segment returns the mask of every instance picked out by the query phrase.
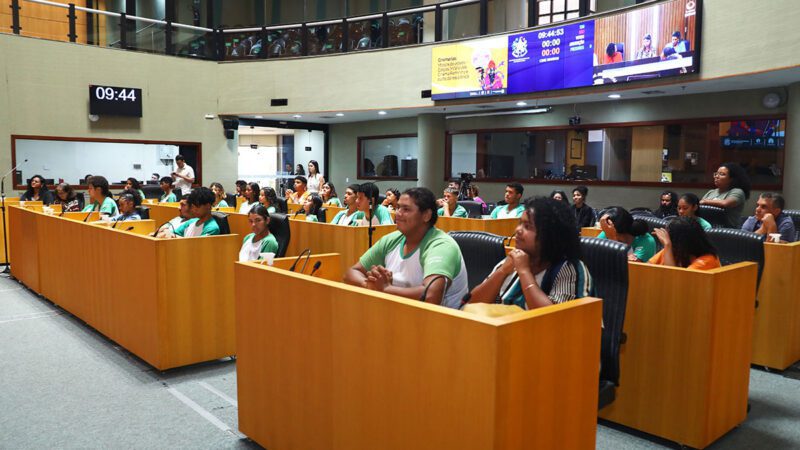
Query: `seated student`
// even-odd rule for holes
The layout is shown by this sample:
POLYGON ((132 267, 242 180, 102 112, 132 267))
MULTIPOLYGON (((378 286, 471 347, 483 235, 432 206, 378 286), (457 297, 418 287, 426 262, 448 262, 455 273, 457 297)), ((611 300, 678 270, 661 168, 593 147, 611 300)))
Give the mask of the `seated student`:
POLYGON ((290 189, 286 189, 286 198, 288 203, 300 204, 301 205, 304 203, 306 198, 310 193, 307 188, 307 180, 303 175, 299 175, 294 178, 294 190, 290 189))
POLYGON ((77 212, 82 210, 83 206, 83 197, 78 195, 70 185, 66 183, 59 183, 55 189, 56 193, 53 204, 61 204, 63 212, 77 212))
POLYGON ((713 246, 708 239, 705 232, 698 221, 691 217, 679 217, 671 220, 668 224, 666 229, 658 228, 653 231, 656 236, 663 245, 663 249, 649 259, 648 263, 669 266, 680 267, 699 270, 707 270, 722 267, 713 246))
POLYGON ((359 184, 352 184, 346 189, 344 199, 344 205, 347 209, 339 212, 332 220, 331 224, 350 226, 358 226, 359 222, 364 219, 364 214, 357 207, 357 194, 359 191, 359 184))
POLYGON ((159 199, 159 203, 173 203, 178 201, 177 196, 172 192, 174 180, 170 176, 166 176, 159 179, 160 187, 163 193, 159 199))
POLYGON ((550 197, 551 198, 564 203, 568 206, 570 206, 570 204, 567 198, 567 196, 565 192, 561 190, 555 190, 551 192, 550 197))
POLYGON ((520 203, 524 190, 521 184, 517 183, 511 183, 506 186, 505 190, 504 199, 507 205, 499 205, 492 211, 491 216, 492 219, 514 218, 519 218, 524 210, 524 207, 520 203))
POLYGON ((479 189, 478 185, 474 184, 470 184, 468 190, 468 194, 472 200, 481 204, 482 214, 487 214, 488 210, 488 206, 483 199, 479 197, 479 189))
POLYGON ((41 201, 43 205, 50 205, 53 201, 52 193, 48 191, 44 178, 40 175, 34 175, 29 180, 27 189, 20 197, 20 201, 41 201))
POLYGON ((215 195, 215 203, 213 204, 213 208, 225 208, 229 206, 226 200, 226 193, 223 186, 218 182, 212 182, 210 186, 211 190, 215 195))
POLYGON ((318 215, 319 211, 322 207, 322 200, 320 196, 313 193, 307 196, 302 208, 295 213, 295 215, 301 214, 301 213, 306 215, 305 221, 315 222, 319 222, 318 215))
POLYGON ((259 204, 267 209, 269 214, 274 214, 278 212, 279 202, 278 204, 277 195, 274 189, 270 187, 265 187, 260 190, 259 197, 259 204))
POLYGON ((237 197, 243 197, 247 184, 247 182, 243 180, 238 180, 235 182, 236 196, 237 197))
POLYGON ((261 254, 270 252, 277 253, 279 246, 275 236, 270 233, 268 225, 270 220, 270 214, 264 206, 258 205, 252 208, 248 215, 248 219, 252 232, 244 238, 239 254, 239 261, 243 262, 262 259, 261 254))
POLYGON ((703 197, 700 202, 701 205, 709 205, 725 209, 727 217, 728 226, 738 226, 745 202, 749 198, 751 190, 750 181, 745 170, 737 163, 728 162, 721 164, 714 174, 714 184, 716 188, 708 191, 703 197))
POLYGON ((160 226, 160 228, 153 233, 153 236, 161 238, 174 237, 175 230, 190 219, 187 199, 185 198, 180 200, 179 207, 179 215, 175 217, 165 224, 160 226))
POLYGON ((525 208, 515 232, 516 246, 485 280, 472 291, 471 302, 501 302, 508 305, 516 305, 523 309, 533 309, 593 295, 593 281, 588 269, 580 259, 580 239, 575 230, 577 226, 574 216, 567 205, 560 201, 551 198, 537 197, 525 201, 525 208))
POLYGON ((256 183, 252 182, 247 184, 245 188, 243 197, 246 200, 242 203, 238 212, 241 214, 248 214, 252 207, 258 205, 258 197, 260 194, 260 186, 256 183))
POLYGON ((220 234, 219 226, 217 222, 210 213, 215 199, 214 193, 209 189, 205 187, 201 187, 192 191, 186 198, 190 219, 175 229, 175 235, 182 237, 190 237, 216 235, 220 234))
POLYGON ((87 191, 89 195, 90 203, 83 208, 82 212, 98 211, 101 216, 112 217, 118 215, 118 208, 116 203, 113 199, 109 188, 109 184, 106 178, 102 176, 91 176, 87 181, 88 186, 87 191))
POLYGON ((321 190, 321 197, 325 206, 343 207, 342 205, 335 188, 333 184, 329 182, 327 182, 322 185, 321 190))
POLYGON ((140 184, 138 180, 133 177, 128 177, 123 192, 128 191, 133 191, 137 193, 139 197, 139 205, 143 201, 145 197, 140 184))
POLYGON ((386 293, 417 299, 425 293, 424 301, 453 308, 459 308, 463 297, 468 291, 466 267, 458 245, 449 235, 435 227, 436 219, 436 198, 430 190, 418 187, 407 190, 399 197, 397 215, 397 230, 383 237, 361 257, 359 261, 347 271, 344 278, 347 283, 386 293))
POLYGON ((704 219, 696 215, 700 202, 698 196, 692 193, 686 193, 681 196, 678 201, 677 206, 678 215, 681 217, 687 217, 694 218, 701 226, 704 231, 710 230, 713 226, 704 219))
POLYGON ((664 218, 672 216, 677 216, 678 214, 677 206, 678 202, 678 196, 675 192, 667 190, 661 193, 660 198, 660 204, 658 209, 654 211, 654 215, 659 218, 664 218))
POLYGON ((795 242, 795 227, 791 217, 783 213, 785 201, 781 194, 767 192, 760 195, 757 201, 757 205, 755 211, 755 215, 749 217, 742 226, 742 230, 753 232, 762 235, 767 235, 775 233, 781 234, 781 242, 795 242))
POLYGON ((634 220, 630 213, 622 207, 613 207, 608 209, 604 215, 599 220, 602 231, 597 238, 605 239, 609 239, 624 243, 630 246, 628 257, 630 261, 646 262, 655 254, 656 246, 655 240, 648 232, 648 227, 645 222, 638 220, 634 220))
POLYGON ((136 209, 136 197, 137 195, 135 191, 124 191, 119 197, 118 202, 119 214, 111 218, 112 221, 118 221, 141 220, 141 218, 136 209))
POLYGON ((400 194, 399 190, 395 188, 391 188, 385 191, 385 198, 381 205, 385 206, 390 212, 396 211, 397 206, 397 202, 399 198, 400 194))
POLYGON ((594 211, 590 206, 585 203, 588 195, 588 187, 580 185, 573 189, 572 193, 573 203, 571 210, 576 219, 578 229, 585 227, 591 227, 595 225, 595 216, 594 211))
POLYGON ((368 221, 371 216, 371 225, 390 225, 394 223, 391 217, 391 214, 387 208, 378 202, 379 198, 379 191, 377 187, 374 183, 364 183, 359 186, 356 203, 358 209, 363 213, 363 217, 359 224, 364 226, 368 225, 368 221))
POLYGON ((449 187, 444 190, 444 198, 442 199, 441 206, 437 211, 437 216, 468 218, 468 212, 464 207, 458 204, 458 190, 449 187))

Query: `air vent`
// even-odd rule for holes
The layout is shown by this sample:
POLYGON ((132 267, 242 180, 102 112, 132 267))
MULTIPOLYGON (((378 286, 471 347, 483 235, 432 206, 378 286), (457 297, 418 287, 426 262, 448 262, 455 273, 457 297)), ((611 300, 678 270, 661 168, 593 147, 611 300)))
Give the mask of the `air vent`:
POLYGON ((666 94, 666 92, 661 90, 650 90, 646 91, 642 91, 641 93, 647 95, 657 95, 666 94))
POLYGON ((422 90, 421 93, 421 98, 431 98, 432 94, 431 90, 422 90))
POLYGON ((283 106, 287 106, 288 104, 288 99, 282 98, 284 99, 271 99, 271 106, 274 107, 283 106))

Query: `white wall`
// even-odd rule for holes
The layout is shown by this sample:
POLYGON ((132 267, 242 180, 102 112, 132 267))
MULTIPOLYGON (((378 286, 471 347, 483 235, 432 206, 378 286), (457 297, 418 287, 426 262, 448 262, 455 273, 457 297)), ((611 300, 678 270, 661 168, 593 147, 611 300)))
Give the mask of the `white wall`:
POLYGON ((61 179, 70 184, 77 184, 87 174, 103 175, 112 183, 117 183, 130 177, 134 177, 141 181, 150 180, 152 172, 165 176, 173 172, 174 160, 160 161, 161 149, 169 150, 171 155, 178 155, 178 147, 169 145, 65 141, 29 140, 17 139, 16 144, 16 158, 18 164, 28 158, 28 162, 21 165, 23 183, 33 175, 38 174, 48 179, 53 179, 57 182, 61 179), (134 164, 142 165, 140 169, 133 169, 134 164))
POLYGON ((477 134, 469 134, 456 134, 451 137, 452 149, 451 176, 458 177, 462 173, 467 173, 476 174, 477 134))
POLYGON ((308 175, 308 162, 315 159, 319 164, 320 173, 327 177, 326 169, 324 165, 324 132, 320 131, 295 130, 294 135, 294 165, 301 164, 308 175), (311 151, 306 151, 305 148, 307 146, 311 147, 311 151))

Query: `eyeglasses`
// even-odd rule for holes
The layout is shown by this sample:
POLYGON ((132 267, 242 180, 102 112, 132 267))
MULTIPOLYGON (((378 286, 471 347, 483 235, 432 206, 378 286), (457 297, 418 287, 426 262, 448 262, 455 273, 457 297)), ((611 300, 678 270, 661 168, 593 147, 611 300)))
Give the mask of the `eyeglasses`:
POLYGON ((714 172, 713 175, 713 177, 723 177, 729 175, 726 173, 718 172, 714 172))

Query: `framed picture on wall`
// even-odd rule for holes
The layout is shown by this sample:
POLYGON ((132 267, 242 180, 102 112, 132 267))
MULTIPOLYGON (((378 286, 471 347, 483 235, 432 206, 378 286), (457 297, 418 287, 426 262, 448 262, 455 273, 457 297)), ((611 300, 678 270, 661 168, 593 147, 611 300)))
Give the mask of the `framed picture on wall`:
POLYGON ((570 159, 583 159, 583 140, 579 139, 571 139, 570 144, 570 159))

